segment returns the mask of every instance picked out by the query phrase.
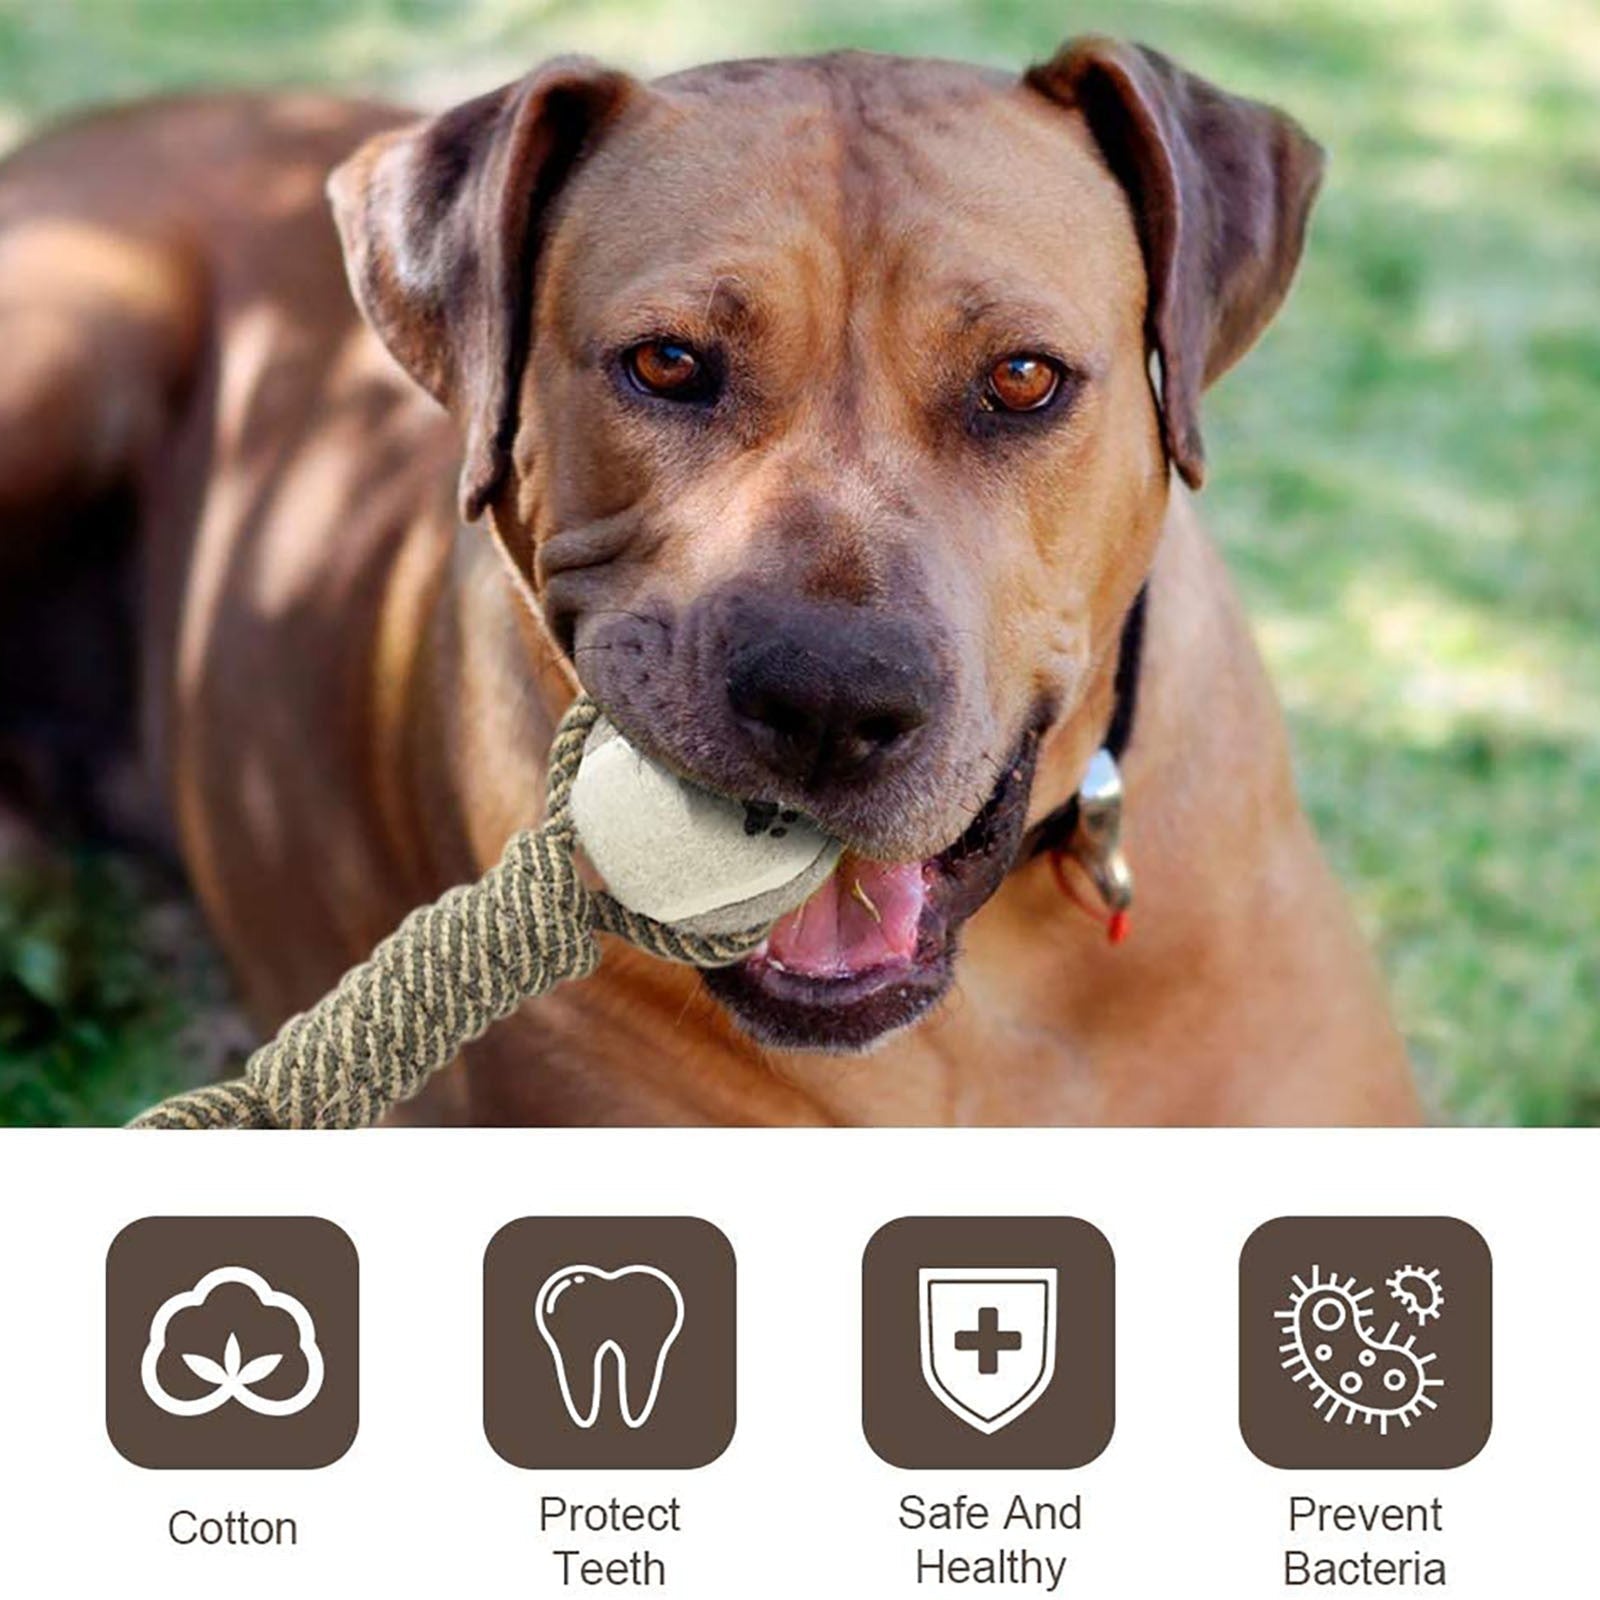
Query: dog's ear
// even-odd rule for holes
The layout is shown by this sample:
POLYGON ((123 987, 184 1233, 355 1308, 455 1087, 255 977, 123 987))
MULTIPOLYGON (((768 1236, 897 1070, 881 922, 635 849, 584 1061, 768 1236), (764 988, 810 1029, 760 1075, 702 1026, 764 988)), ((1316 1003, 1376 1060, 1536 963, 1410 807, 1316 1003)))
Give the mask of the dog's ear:
POLYGON ((1264 104, 1229 95, 1149 49, 1093 37, 1069 42, 1050 62, 1027 73, 1029 85, 1081 113, 1134 207, 1149 276, 1148 335, 1161 367, 1162 425, 1169 456, 1187 483, 1198 488, 1204 477, 1204 449, 1198 416, 1201 391, 1245 353, 1281 305, 1300 259, 1311 205, 1321 184, 1324 152, 1291 118, 1264 104))
POLYGON ((466 438, 460 490, 463 516, 475 521, 504 479, 518 422, 517 393, 528 355, 535 260, 547 208, 584 155, 640 86, 634 79, 579 57, 554 59, 522 79, 427 121, 378 135, 334 171, 327 185, 356 299, 372 327, 408 373, 456 416, 466 438))

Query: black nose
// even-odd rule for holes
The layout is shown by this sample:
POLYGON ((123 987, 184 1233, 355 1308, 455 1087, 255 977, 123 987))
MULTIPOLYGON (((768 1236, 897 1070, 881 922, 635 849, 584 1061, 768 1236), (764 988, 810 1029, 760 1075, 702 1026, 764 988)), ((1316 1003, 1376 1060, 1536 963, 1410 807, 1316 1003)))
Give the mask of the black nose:
POLYGON ((936 709, 940 678, 916 630, 895 619, 869 617, 858 611, 819 607, 749 617, 730 641, 727 663, 727 693, 737 727, 758 759, 781 779, 815 790, 887 772, 904 756, 936 709))

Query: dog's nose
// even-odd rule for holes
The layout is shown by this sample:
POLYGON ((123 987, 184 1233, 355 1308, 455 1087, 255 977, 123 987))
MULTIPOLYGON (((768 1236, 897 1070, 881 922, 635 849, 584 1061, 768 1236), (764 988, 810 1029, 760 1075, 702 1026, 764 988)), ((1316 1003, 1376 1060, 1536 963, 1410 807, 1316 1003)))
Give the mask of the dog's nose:
POLYGON ((887 620, 847 613, 765 621, 728 651, 727 691, 735 722, 757 758, 780 778, 816 790, 885 772, 907 752, 936 709, 939 678, 909 630, 887 620))

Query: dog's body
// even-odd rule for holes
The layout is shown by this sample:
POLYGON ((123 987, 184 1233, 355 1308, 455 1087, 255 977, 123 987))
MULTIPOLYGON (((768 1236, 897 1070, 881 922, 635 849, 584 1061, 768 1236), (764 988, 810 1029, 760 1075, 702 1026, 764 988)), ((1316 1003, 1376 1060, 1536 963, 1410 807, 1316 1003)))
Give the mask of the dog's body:
MULTIPOLYGON (((1122 193, 1077 118, 983 77, 1004 127, 976 170, 1056 116, 1082 250, 1073 275, 1088 340, 1085 442, 1027 491, 1035 520, 1118 533, 1047 553, 1074 585, 1049 611, 1049 634, 1027 632, 1039 571, 1005 568, 1000 536, 981 526, 973 564, 905 567, 903 604, 874 555, 927 518, 921 457, 890 462, 872 442, 915 433, 915 421, 858 395, 847 425, 810 397, 784 427, 783 473, 757 481, 679 441, 644 467, 634 434, 600 463, 583 458, 586 421, 561 460, 563 376, 541 368, 605 276, 573 267, 597 252, 627 297, 628 236, 592 237, 620 207, 644 233, 666 225, 585 146, 567 207, 541 238, 541 287, 522 405, 541 408, 537 447, 496 418, 467 422, 467 501, 494 512, 495 537, 458 516, 459 434, 381 350, 352 304, 322 189, 329 171, 371 135, 384 136, 345 171, 340 206, 359 292, 390 349, 463 418, 463 388, 497 381, 461 357, 448 372, 418 341, 464 337, 436 311, 399 326, 392 302, 420 269, 376 254, 373 192, 398 180, 380 164, 410 136, 392 112, 307 99, 197 101, 116 114, 47 138, 0 169, 0 569, 15 638, 47 572, 114 492, 138 522, 145 758, 166 784, 180 852, 254 1015, 267 1029, 320 995, 415 905, 483 871, 538 809, 545 744, 571 690, 566 646, 591 690, 665 729, 666 756, 699 773, 724 755, 674 673, 651 710, 610 666, 674 625, 658 595, 802 597, 829 623, 845 606, 888 627, 925 612, 937 672, 917 681, 916 739, 874 735, 869 776, 902 797, 892 817, 846 772, 788 798, 832 818, 865 855, 930 858, 971 820, 1009 751, 1030 776, 987 902, 967 926, 951 995, 864 1055, 796 1050, 794 1009, 736 997, 742 1028, 695 974, 613 945, 599 976, 526 1007, 442 1076, 409 1113, 425 1120, 579 1123, 1358 1123, 1414 1120, 1418 1107, 1375 974, 1294 796, 1281 719, 1220 561, 1166 464, 1199 444, 1164 427, 1144 374, 1145 259, 1122 193), (1149 577, 1135 735, 1126 757, 1127 841, 1139 888, 1134 936, 1114 949, 1021 833, 1068 799, 1108 723, 1120 621, 1149 577), (599 469, 635 476, 716 484, 719 527, 775 494, 783 555, 684 555, 682 540, 637 534, 625 564, 657 592, 574 599, 561 583, 617 557, 563 557, 562 504, 612 495, 599 469), (985 727, 981 749, 939 732, 946 720, 985 727), (649 617, 650 639, 603 629, 619 615, 649 617), (851 547, 828 519, 836 514, 875 542, 851 547)), ((839 184, 862 205, 788 291, 808 304, 807 363, 844 327, 902 314, 904 302, 828 276, 883 209, 872 182, 839 184)), ((742 92, 692 80, 668 112, 615 111, 610 99, 663 94, 565 70, 560 94, 608 98, 605 118, 665 117, 706 189, 771 172, 771 147, 701 161, 684 98, 742 92)), ((864 88, 880 65, 848 59, 778 70, 763 99, 804 103, 820 73, 851 164, 851 131, 905 142, 864 88)), ((913 357, 938 335, 871 343, 838 370, 913 357)), ((673 143, 652 128, 652 196, 672 192, 673 143)), ((933 82, 894 95, 918 129, 947 89, 933 82)), ((752 792, 749 753, 706 775, 731 792, 752 792)), ((830 226, 778 183, 777 200, 800 230, 830 226)), ((450 129, 450 160, 476 161, 471 122, 450 129)), ((612 525, 612 505, 589 503, 581 532, 612 525)), ((1168 394, 1186 381, 1174 350, 1162 350, 1168 394)), ((762 711, 760 756, 784 782, 762 711)), ((722 677, 698 643, 695 682, 722 677)), ((60 637, 30 644, 43 675, 60 637)), ((744 463, 765 448, 745 422, 744 463)))

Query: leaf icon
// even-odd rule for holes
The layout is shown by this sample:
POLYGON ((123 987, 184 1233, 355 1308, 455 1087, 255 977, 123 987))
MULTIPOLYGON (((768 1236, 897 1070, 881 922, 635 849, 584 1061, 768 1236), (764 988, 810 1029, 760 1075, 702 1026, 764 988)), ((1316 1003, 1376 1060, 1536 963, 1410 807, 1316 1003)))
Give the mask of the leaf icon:
POLYGON ((280 1365, 283 1358, 282 1353, 275 1353, 256 1358, 247 1363, 237 1375, 237 1382, 242 1386, 249 1386, 267 1377, 280 1365))
POLYGON ((210 1358, 192 1353, 184 1353, 182 1359, 192 1372, 206 1382, 219 1386, 225 1386, 228 1382, 228 1376, 222 1366, 210 1358))
POLYGON ((230 1333, 226 1343, 223 1361, 223 1367, 228 1379, 238 1379, 242 1363, 242 1354, 240 1344, 236 1334, 230 1333))

